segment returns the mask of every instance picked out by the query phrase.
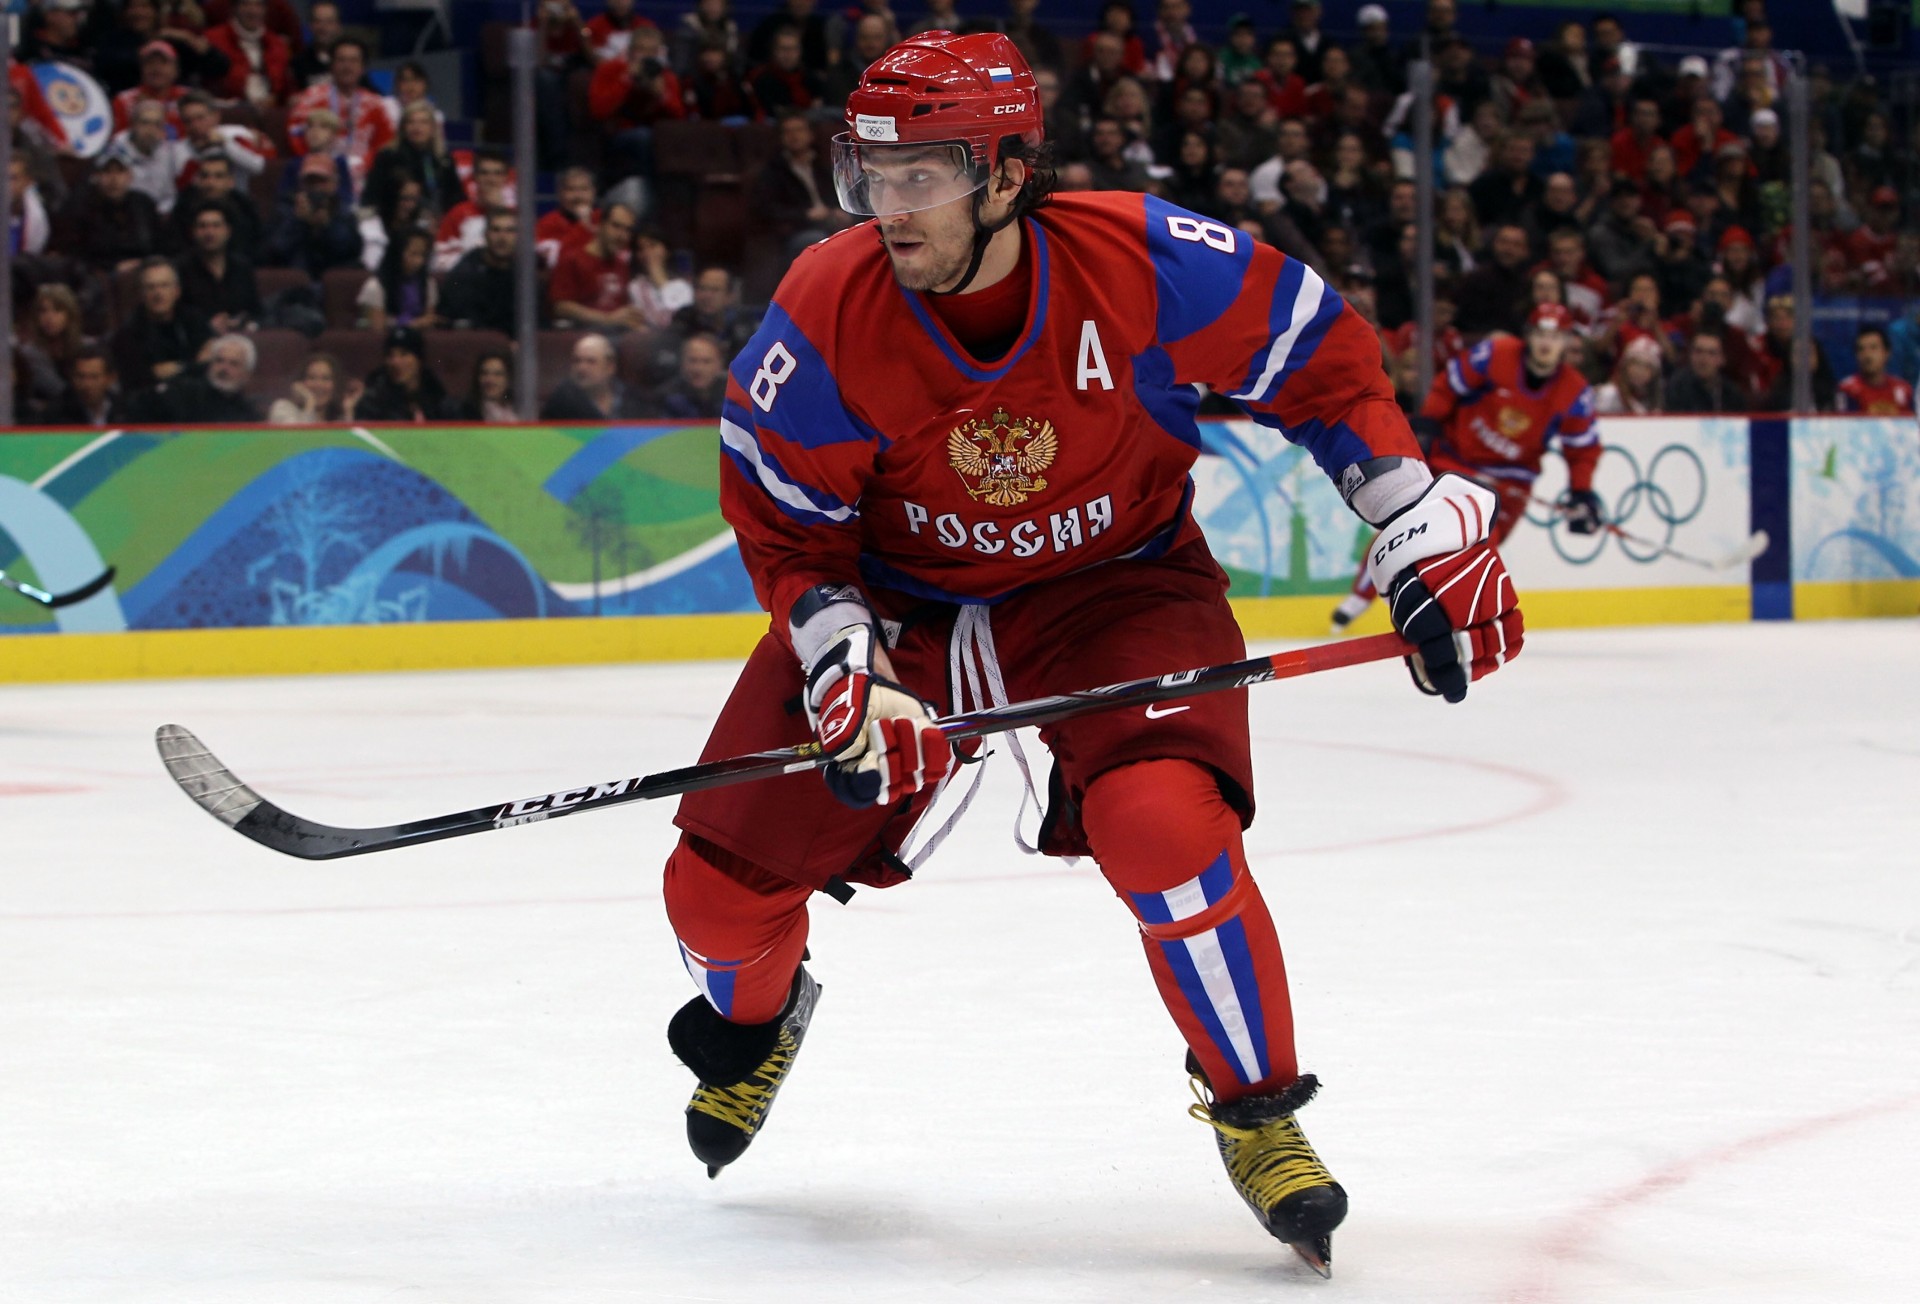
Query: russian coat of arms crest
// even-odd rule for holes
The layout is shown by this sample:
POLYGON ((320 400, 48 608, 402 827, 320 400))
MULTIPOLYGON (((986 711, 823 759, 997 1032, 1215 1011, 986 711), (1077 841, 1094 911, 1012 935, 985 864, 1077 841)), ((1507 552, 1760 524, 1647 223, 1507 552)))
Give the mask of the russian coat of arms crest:
POLYGON ((954 428, 949 434, 948 449, 951 466, 967 484, 969 496, 998 507, 1016 506, 1047 488, 1047 481, 1041 474, 1056 458, 1059 438, 1050 422, 1011 417, 1003 407, 984 418, 976 418, 954 428))

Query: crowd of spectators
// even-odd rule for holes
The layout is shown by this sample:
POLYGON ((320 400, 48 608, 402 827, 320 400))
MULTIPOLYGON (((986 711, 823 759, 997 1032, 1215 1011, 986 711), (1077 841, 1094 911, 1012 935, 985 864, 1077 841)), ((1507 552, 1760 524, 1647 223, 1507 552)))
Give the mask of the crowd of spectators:
MULTIPOLYGON (((823 142, 863 67, 901 36, 939 28, 1005 30, 1037 71, 1060 189, 1150 191, 1308 263, 1377 326, 1388 369, 1409 405, 1422 348, 1439 361, 1492 331, 1517 332, 1532 305, 1568 307, 1578 328, 1572 361, 1595 382, 1602 412, 1744 412, 1785 410, 1792 396, 1791 169, 1782 127, 1788 60, 1774 46, 1763 0, 1740 0, 1733 46, 1670 58, 1634 44, 1623 17, 1558 23, 1551 37, 1477 50, 1455 30, 1455 0, 1429 0, 1417 31, 1394 31, 1385 8, 1365 4, 1353 32, 1329 32, 1317 0, 1236 16, 1203 39, 1189 0, 1158 0, 1149 16, 1111 0, 1091 31, 1054 31, 1035 0, 996 0, 1001 14, 957 12, 957 0, 896 12, 887 0, 778 0, 771 13, 736 20, 728 0, 701 0, 665 26, 637 13, 632 0, 537 5, 539 173, 519 177, 499 144, 451 145, 475 134, 449 122, 417 61, 369 77, 376 51, 329 0, 30 0, 10 72, 16 405, 23 422, 506 420, 515 409, 513 350, 543 343, 564 331, 539 409, 553 420, 718 415, 726 365, 758 323, 742 297, 741 267, 694 259, 685 229, 661 221, 692 200, 657 165, 665 133, 684 121, 768 132, 769 149, 740 184, 752 229, 781 265, 851 221, 836 205, 823 142), (1424 51, 1436 75, 1435 338, 1416 335, 1412 286, 1416 233, 1409 63, 1424 51), (84 162, 23 62, 57 58, 92 74, 112 96, 110 143, 84 162), (535 230, 542 342, 515 339, 517 186, 551 188, 535 230), (356 332, 379 347, 315 351, 312 336, 356 332), (285 358, 287 331, 309 338, 285 358)), ((1819 293, 1920 301, 1920 119, 1899 130, 1872 80, 1811 69, 1811 247, 1819 293)), ((1920 367, 1920 327, 1904 307, 1889 326, 1861 331, 1853 357, 1808 359, 1820 409, 1883 410, 1905 401, 1920 367)))

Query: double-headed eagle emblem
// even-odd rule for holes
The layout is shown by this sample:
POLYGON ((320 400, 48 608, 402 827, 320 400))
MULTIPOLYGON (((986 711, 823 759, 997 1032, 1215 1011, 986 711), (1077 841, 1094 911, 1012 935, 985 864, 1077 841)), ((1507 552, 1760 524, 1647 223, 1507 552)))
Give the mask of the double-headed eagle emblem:
POLYGON ((1050 422, 1011 418, 1004 408, 995 410, 990 417, 973 419, 954 428, 949 434, 948 447, 951 466, 961 476, 971 497, 999 507, 1017 506, 1047 487, 1047 480, 1039 474, 1054 462, 1058 449, 1058 437, 1050 422))

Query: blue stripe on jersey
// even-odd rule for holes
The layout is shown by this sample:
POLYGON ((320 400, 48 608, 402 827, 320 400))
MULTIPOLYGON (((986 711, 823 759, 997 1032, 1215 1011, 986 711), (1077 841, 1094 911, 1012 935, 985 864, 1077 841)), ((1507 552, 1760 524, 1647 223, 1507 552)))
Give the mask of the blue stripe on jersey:
POLYGON ((1271 415, 1251 410, 1248 414, 1256 423, 1281 432, 1289 441, 1306 448, 1324 473, 1337 481, 1341 472, 1351 465, 1377 456, 1360 437, 1342 422, 1329 427, 1316 419, 1291 427, 1285 426, 1271 415))
POLYGON ((1270 303, 1268 333, 1270 344, 1255 354, 1243 379, 1231 392, 1235 394, 1249 393, 1255 389, 1269 364, 1272 343, 1287 331, 1291 323, 1293 309, 1308 269, 1304 263, 1288 258, 1277 277, 1270 303))
POLYGON ((956 369, 975 382, 993 382, 1004 376, 1039 339, 1047 318, 1049 301, 1049 251, 1045 235, 1036 221, 1026 219, 1025 229, 1034 242, 1035 254, 1034 275, 1037 285, 1033 312, 1025 333, 1001 361, 986 368, 978 367, 956 348, 946 333, 929 312, 920 294, 900 288, 903 298, 924 330, 956 369))
POLYGON ((1156 275, 1157 338, 1163 345, 1174 343, 1216 322, 1239 297, 1252 256, 1253 241, 1246 233, 1208 220, 1151 195, 1144 198, 1147 244, 1156 275), (1231 253, 1207 243, 1202 233, 1216 236, 1223 231, 1232 241, 1231 253))
POLYGON ((1272 1070, 1269 1056, 1258 982, 1244 921, 1237 916, 1222 922, 1216 933, 1248 1031, 1260 1078, 1264 1079, 1272 1070))
POLYGON ((1191 384, 1176 383, 1173 363, 1163 348, 1155 347, 1131 358, 1133 383, 1137 399, 1157 425, 1168 434, 1195 449, 1201 449, 1202 441, 1196 418, 1201 396, 1191 384))
POLYGON ((830 494, 796 480, 763 445, 749 415, 738 404, 724 402, 720 431, 723 452, 730 458, 746 480, 759 486, 784 514, 805 524, 829 524, 857 518, 858 511, 830 494))
POLYGON ((1297 335, 1287 358, 1269 390, 1269 401, 1282 393, 1290 377, 1309 361, 1345 308, 1345 300, 1330 286, 1326 286, 1318 309, 1297 335))
POLYGON ((770 306, 754 336, 735 358, 730 368, 733 379, 754 399, 753 420, 740 422, 747 430, 762 427, 804 448, 816 448, 831 444, 864 441, 886 446, 879 433, 853 415, 844 402, 835 376, 823 357, 777 302, 770 306), (777 343, 793 361, 787 366, 775 350, 777 343), (766 409, 760 407, 760 396, 766 395, 766 409))

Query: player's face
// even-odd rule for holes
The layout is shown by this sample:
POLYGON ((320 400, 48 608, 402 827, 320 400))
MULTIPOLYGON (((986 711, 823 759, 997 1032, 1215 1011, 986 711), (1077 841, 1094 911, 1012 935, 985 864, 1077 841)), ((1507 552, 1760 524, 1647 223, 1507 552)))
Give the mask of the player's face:
POLYGON ((1856 359, 1860 372, 1870 377, 1878 377, 1885 368, 1888 357, 1888 350, 1879 337, 1872 335, 1861 336, 1856 343, 1855 349, 1856 359))
POLYGON ((1536 328, 1528 332, 1527 341, 1529 360, 1535 373, 1544 373, 1559 367, 1566 351, 1568 342, 1566 334, 1557 329, 1536 328))
POLYGON ((958 282, 972 257, 974 235, 972 195, 967 195, 937 206, 912 212, 882 216, 877 220, 895 276, 903 287, 917 291, 939 290, 958 282))

